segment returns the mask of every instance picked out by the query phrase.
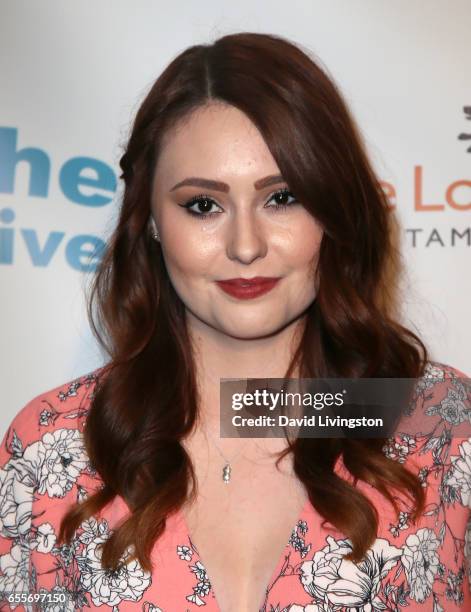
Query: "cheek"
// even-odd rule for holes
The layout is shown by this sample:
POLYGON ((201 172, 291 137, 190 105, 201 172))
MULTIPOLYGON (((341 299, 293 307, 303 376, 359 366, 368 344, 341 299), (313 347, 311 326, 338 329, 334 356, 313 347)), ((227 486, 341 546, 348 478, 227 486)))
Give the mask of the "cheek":
POLYGON ((206 275, 211 268, 211 263, 214 259, 214 254, 210 244, 201 238, 201 232, 197 230, 191 231, 181 231, 167 234, 168 238, 163 247, 163 252, 169 275, 184 278, 187 282, 191 282, 191 277, 200 277, 206 275))
POLYGON ((293 278, 299 291, 299 298, 303 301, 309 301, 317 294, 318 288, 318 283, 317 270, 321 244, 323 236, 323 232, 321 228, 310 219, 304 226, 304 232, 300 232, 297 236, 298 239, 291 242, 291 251, 289 259, 289 264, 293 274, 293 278), (295 247, 293 250, 293 243, 295 247))
POLYGON ((320 247, 322 242, 323 232, 321 228, 311 220, 306 222, 303 227, 301 226, 296 234, 291 237, 290 243, 286 246, 287 258, 290 263, 292 268, 297 268, 300 272, 304 272, 309 269, 315 270, 319 256, 320 247))

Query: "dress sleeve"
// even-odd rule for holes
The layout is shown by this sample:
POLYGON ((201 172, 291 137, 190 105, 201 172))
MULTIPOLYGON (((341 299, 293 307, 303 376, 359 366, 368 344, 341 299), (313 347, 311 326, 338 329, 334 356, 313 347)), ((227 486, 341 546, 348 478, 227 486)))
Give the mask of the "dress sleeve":
MULTIPOLYGON (((429 440, 429 446, 432 451, 434 465, 439 465, 444 458, 448 468, 443 472, 440 487, 441 499, 445 502, 451 522, 455 508, 457 517, 459 508, 467 517, 464 527, 460 526, 460 532, 455 534, 458 549, 463 545, 464 565, 464 592, 466 609, 471 609, 471 431, 471 379, 467 374, 456 368, 448 365, 437 364, 443 373, 445 383, 444 387, 446 392, 442 394, 439 402, 433 400, 429 405, 426 413, 440 417, 441 421, 449 427, 450 443, 450 451, 447 458, 442 445, 447 442, 445 434, 429 440)), ((436 375, 432 365, 430 369, 432 376, 436 375)), ((453 529, 454 525, 450 523, 449 528, 453 529)))
POLYGON ((47 597, 48 606, 56 601, 63 611, 73 610, 74 576, 70 576, 72 551, 67 544, 56 545, 61 520, 71 505, 95 491, 101 483, 89 461, 82 434, 85 421, 101 370, 98 369, 40 394, 33 399, 16 414, 3 436, 0 449, 0 610, 13 610, 32 612, 38 605, 27 601, 47 597), (14 602, 2 600, 2 592, 17 594, 14 602))
POLYGON ((456 440, 457 450, 451 456, 451 465, 450 469, 445 476, 443 487, 445 491, 449 491, 452 498, 456 496, 457 503, 467 508, 468 516, 465 528, 464 533, 459 534, 459 538, 464 539, 464 556, 465 578, 467 581, 469 602, 467 603, 471 611, 471 437, 467 438, 461 438, 456 440))
POLYGON ((14 417, 3 436, 0 448, 0 609, 30 610, 27 604, 8 603, 6 599, 9 592, 20 593, 30 593, 33 589, 30 567, 30 556, 33 534, 31 529, 35 486, 38 479, 38 468, 39 412, 41 408, 38 396, 25 405, 14 417))
POLYGON ((469 589, 471 592, 471 509, 469 516, 465 534, 465 556, 467 573, 469 589))

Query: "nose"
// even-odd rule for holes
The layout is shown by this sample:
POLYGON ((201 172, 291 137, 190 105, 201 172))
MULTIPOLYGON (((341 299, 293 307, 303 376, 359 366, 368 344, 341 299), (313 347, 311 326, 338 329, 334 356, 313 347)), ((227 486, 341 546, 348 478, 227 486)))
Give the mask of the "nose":
POLYGON ((226 249, 228 258, 232 260, 237 260, 245 264, 249 264, 256 259, 265 256, 268 248, 265 229, 261 220, 257 218, 256 211, 252 210, 239 210, 231 221, 228 231, 227 238, 227 245, 226 249))

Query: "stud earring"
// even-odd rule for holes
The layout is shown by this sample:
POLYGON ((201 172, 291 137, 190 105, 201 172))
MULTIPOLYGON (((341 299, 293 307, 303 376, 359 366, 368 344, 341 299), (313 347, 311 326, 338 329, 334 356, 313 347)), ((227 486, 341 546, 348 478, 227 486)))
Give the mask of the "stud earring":
POLYGON ((148 228, 150 232, 152 238, 157 241, 160 241, 160 238, 158 230, 155 223, 154 219, 151 217, 149 220, 148 224, 148 228))

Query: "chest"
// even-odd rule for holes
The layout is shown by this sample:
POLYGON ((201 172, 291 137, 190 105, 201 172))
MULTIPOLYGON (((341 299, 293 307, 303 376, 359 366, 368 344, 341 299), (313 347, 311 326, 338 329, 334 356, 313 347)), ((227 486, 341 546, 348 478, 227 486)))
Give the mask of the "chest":
POLYGON ((194 502, 185 506, 182 511, 185 527, 205 569, 221 612, 256 612, 263 603, 265 592, 307 500, 307 495, 304 488, 292 472, 289 461, 285 458, 278 471, 274 461, 258 461, 255 456, 250 459, 240 458, 233 462, 230 481, 226 484, 221 477, 225 462, 219 454, 210 452, 205 459, 195 451, 192 457, 198 484, 198 493, 194 502))

